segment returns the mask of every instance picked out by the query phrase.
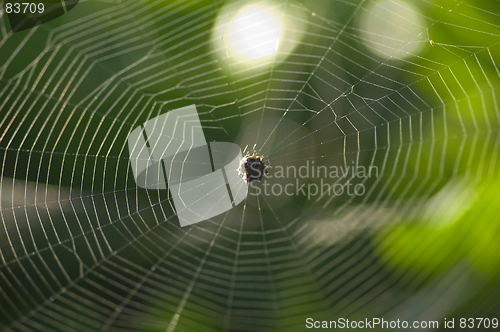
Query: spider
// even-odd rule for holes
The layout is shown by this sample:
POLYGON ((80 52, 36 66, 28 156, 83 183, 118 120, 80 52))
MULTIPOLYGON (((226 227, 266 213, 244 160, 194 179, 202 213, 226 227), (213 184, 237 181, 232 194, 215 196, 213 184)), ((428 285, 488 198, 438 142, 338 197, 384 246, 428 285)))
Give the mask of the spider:
POLYGON ((247 155, 242 158, 238 171, 239 176, 247 183, 255 181, 260 181, 264 175, 268 174, 268 166, 263 162, 263 158, 261 156, 253 155, 247 155))

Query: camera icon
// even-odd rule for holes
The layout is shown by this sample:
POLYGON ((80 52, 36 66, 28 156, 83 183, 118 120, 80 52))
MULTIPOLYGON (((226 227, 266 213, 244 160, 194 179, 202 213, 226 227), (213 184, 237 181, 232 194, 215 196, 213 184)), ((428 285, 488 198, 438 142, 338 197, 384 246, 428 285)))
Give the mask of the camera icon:
POLYGON ((146 189, 169 189, 181 227, 186 226, 214 217, 233 208, 246 198, 248 191, 246 183, 239 177, 237 169, 242 158, 242 152, 239 146, 233 143, 225 142, 207 142, 205 138, 195 104, 186 107, 180 108, 154 118, 133 130, 128 137, 128 145, 130 156, 130 164, 137 186, 146 189))

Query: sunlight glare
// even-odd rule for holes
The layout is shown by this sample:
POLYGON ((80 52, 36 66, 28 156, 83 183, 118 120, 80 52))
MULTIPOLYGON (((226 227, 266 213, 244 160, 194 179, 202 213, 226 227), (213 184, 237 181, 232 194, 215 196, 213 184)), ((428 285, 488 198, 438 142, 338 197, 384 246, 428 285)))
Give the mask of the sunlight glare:
POLYGON ((230 23, 228 27, 228 33, 226 36, 226 45, 234 55, 236 55, 251 60, 272 55, 277 51, 281 35, 281 26, 278 18, 270 9, 252 5, 243 8, 230 23))
POLYGON ((219 57, 229 59, 233 65, 248 67, 257 66, 265 66, 275 61, 282 61, 293 49, 299 41, 305 26, 305 19, 303 13, 294 8, 289 8, 269 2, 252 3, 243 5, 239 2, 230 2, 219 14, 212 32, 213 43, 219 57))
POLYGON ((395 1, 389 0, 379 0, 369 4, 358 21, 362 43, 374 54, 382 58, 395 60, 409 58, 414 56, 419 53, 428 42, 425 32, 423 17, 419 10, 409 2, 402 0, 395 1))

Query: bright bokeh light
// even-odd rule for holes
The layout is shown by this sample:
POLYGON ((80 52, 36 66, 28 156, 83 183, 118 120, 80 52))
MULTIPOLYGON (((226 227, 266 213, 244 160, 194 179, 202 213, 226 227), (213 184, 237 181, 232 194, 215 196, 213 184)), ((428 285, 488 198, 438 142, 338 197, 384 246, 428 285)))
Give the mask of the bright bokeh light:
POLYGON ((281 36, 281 26, 278 17, 268 8, 264 8, 260 6, 251 5, 241 9, 234 19, 229 23, 225 41, 226 45, 232 53, 251 60, 272 55, 277 52, 279 43, 281 36))
POLYGON ((417 8, 405 1, 382 0, 373 3, 369 5, 363 15, 361 15, 358 24, 363 43, 376 55, 382 58, 401 59, 410 57, 420 52, 424 45, 429 45, 426 37, 423 19, 417 8))
POLYGON ((304 28, 303 23, 291 22, 289 16, 296 17, 301 15, 288 10, 289 15, 285 15, 284 7, 271 2, 253 3, 243 3, 229 3, 219 14, 212 34, 215 47, 218 51, 219 56, 229 58, 233 64, 249 66, 259 65, 283 60, 286 56, 295 46, 301 35, 296 32, 304 28))

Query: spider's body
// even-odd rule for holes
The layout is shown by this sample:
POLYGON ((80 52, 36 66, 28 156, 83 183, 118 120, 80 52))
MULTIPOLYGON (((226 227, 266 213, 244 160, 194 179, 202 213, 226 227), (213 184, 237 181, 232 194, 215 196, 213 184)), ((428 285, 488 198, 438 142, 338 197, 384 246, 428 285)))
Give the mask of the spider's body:
POLYGON ((260 181, 264 175, 268 174, 268 166, 262 161, 262 157, 258 156, 245 156, 241 161, 239 170, 239 174, 242 179, 247 183, 255 181, 260 181))

